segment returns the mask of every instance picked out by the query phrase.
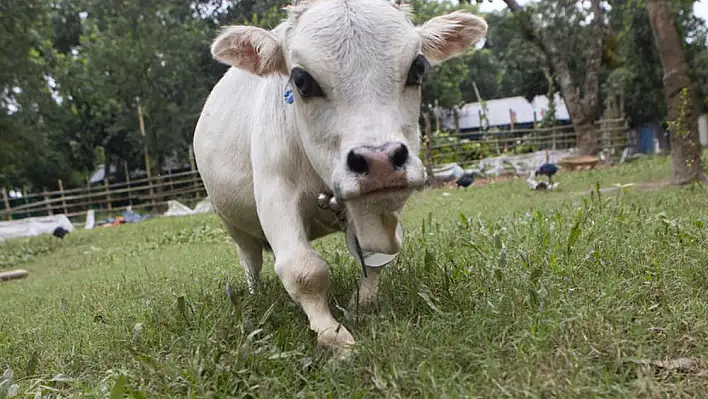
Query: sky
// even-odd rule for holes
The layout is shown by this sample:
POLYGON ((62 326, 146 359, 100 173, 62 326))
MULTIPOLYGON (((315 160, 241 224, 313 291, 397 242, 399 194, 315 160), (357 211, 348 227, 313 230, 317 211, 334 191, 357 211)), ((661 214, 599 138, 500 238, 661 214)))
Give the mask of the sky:
MULTIPOLYGON (((704 20, 708 21, 708 0, 700 0, 694 4, 694 14, 704 20)), ((486 0, 479 6, 480 11, 484 12, 488 12, 502 9, 506 7, 506 5, 503 1, 497 0, 490 2, 486 0)), ((532 0, 517 0, 520 5, 523 5, 530 2, 532 0)))

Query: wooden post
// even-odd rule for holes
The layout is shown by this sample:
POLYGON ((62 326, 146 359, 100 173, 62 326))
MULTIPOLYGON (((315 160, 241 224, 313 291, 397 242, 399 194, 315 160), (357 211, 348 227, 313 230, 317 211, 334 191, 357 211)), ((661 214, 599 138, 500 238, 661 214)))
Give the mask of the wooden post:
POLYGON ((140 132, 143 138, 143 148, 145 163, 146 172, 148 183, 150 196, 153 207, 155 206, 155 202, 154 189, 152 184, 150 162, 146 134, 143 117, 142 111, 142 107, 140 101, 140 97, 136 97, 137 104, 138 118, 140 132))
POLYGON ((87 178, 87 185, 88 203, 88 208, 91 209, 92 207, 92 202, 91 189, 90 178, 87 178))
POLYGON ((152 204, 153 208, 153 210, 156 205, 155 192, 153 185, 153 180, 154 179, 150 178, 148 180, 149 191, 151 204, 152 204))
POLYGON ((555 131, 553 131, 552 134, 552 149, 555 151, 557 149, 556 136, 555 131))
POLYGON ((137 97, 137 109, 139 126, 140 132, 143 138, 143 148, 145 164, 146 171, 148 179, 151 177, 149 156, 147 142, 142 111, 142 108, 139 97, 137 97))
POLYGON ((535 151, 539 149, 539 147, 544 148, 543 144, 539 145, 539 133, 536 131, 537 127, 537 115, 535 109, 533 112, 533 130, 532 134, 531 134, 534 140, 534 149, 535 151))
POLYGON ((5 213, 7 216, 8 220, 12 221, 12 216, 11 209, 8 196, 7 191, 5 187, 2 187, 2 194, 5 211, 5 213))
POLYGON ((168 173, 169 184, 170 190, 170 196, 173 194, 171 194, 174 190, 173 181, 172 172, 171 174, 171 169, 168 169, 167 173, 168 173))
POLYGON ((110 191, 109 184, 110 186, 108 175, 106 172, 104 175, 104 185, 106 193, 107 204, 107 208, 109 211, 112 210, 111 200, 110 191))
POLYGON ((49 199, 47 195, 46 189, 43 188, 43 198, 46 204, 46 206, 47 212, 49 216, 53 215, 53 212, 51 204, 49 203, 49 199))
POLYGON ((124 168, 127 186, 128 190, 129 204, 132 208, 133 203, 132 202, 132 193, 130 180, 128 164, 126 160, 124 160, 124 168))
POLYGON ((514 111, 510 108, 509 107, 510 124, 510 128, 513 132, 514 129, 516 117, 514 111))
POLYGON ((462 136, 461 135, 460 118, 459 111, 460 113, 460 107, 456 106, 453 109, 453 119, 455 128, 455 132, 458 137, 462 136))
POLYGON ((465 158, 464 154, 460 154, 460 144, 462 139, 461 134, 461 130, 459 120, 459 108, 457 104, 453 108, 453 119, 455 130, 456 139, 455 144, 455 151, 456 157, 460 157, 460 161, 465 158))
POLYGON ((62 202, 63 210, 65 215, 68 215, 67 204, 66 206, 65 196, 64 192, 63 183, 61 179, 58 180, 58 185, 62 202))
POLYGON ((436 134, 439 134, 440 132, 440 128, 439 109, 439 105, 438 107, 439 102, 438 99, 435 99, 434 104, 435 104, 434 113, 436 125, 436 134))
MULTIPOLYGON (((29 202, 27 196, 28 198, 28 191, 29 191, 26 185, 23 185, 22 195, 24 200, 24 205, 27 205, 29 202)), ((28 210, 26 210, 25 213, 25 217, 31 217, 31 212, 28 210)))

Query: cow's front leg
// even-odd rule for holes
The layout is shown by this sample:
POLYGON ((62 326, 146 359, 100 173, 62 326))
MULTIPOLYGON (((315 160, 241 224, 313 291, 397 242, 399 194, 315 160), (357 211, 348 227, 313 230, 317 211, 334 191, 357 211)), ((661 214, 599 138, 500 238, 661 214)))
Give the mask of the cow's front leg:
POLYGON ((275 269, 289 295, 300 305, 308 317, 311 329, 317 333, 318 346, 333 349, 336 355, 341 358, 348 356, 350 347, 355 343, 353 336, 332 315, 327 302, 327 294, 329 286, 329 276, 328 265, 314 250, 304 243, 295 241, 290 244, 294 246, 276 254, 275 269))
POLYGON ((362 271, 361 273, 359 286, 357 291, 355 291, 351 298, 348 306, 350 312, 356 312, 358 303, 358 310, 363 311, 367 310, 369 307, 375 303, 378 290, 380 276, 383 270, 383 267, 366 267, 366 274, 362 271))
POLYGON ((273 250, 275 258, 275 270, 291 298, 300 305, 307 316, 312 330, 316 332, 319 346, 333 349, 338 358, 348 357, 350 348, 355 342, 350 332, 334 318, 327 303, 327 296, 329 285, 329 274, 328 265, 310 245, 303 223, 303 218, 299 206, 300 202, 297 189, 282 179, 276 182, 271 181, 257 193, 258 212, 264 232, 273 250))

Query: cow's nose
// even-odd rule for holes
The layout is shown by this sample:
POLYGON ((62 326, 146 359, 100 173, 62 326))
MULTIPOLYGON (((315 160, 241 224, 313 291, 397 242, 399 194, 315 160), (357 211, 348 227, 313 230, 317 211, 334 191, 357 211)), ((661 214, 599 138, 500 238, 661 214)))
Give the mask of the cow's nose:
POLYGON ((378 147, 366 146, 362 146, 351 149, 347 156, 347 166, 351 172, 358 174, 373 174, 375 175, 389 173, 392 171, 400 169, 405 165, 409 158, 409 152, 407 146, 401 143, 388 143, 378 147))

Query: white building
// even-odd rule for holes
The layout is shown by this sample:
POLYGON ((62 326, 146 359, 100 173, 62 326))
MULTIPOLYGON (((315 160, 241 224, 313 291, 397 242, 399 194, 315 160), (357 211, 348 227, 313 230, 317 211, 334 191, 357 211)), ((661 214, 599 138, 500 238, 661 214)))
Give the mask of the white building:
MULTIPOLYGON (((533 124, 535 111, 537 123, 541 121, 549 108, 549 99, 545 96, 536 96, 531 104, 523 96, 519 96, 486 101, 487 117, 490 127, 510 128, 512 124, 516 127, 521 128, 529 127, 533 124)), ((472 131, 480 129, 482 123, 480 119, 481 102, 465 104, 458 112, 460 131, 472 131)), ((570 122, 570 116, 562 98, 557 92, 554 97, 556 109, 556 119, 560 122, 570 122)), ((449 130, 455 130, 454 117, 452 111, 446 111, 441 114, 441 126, 449 130)))

